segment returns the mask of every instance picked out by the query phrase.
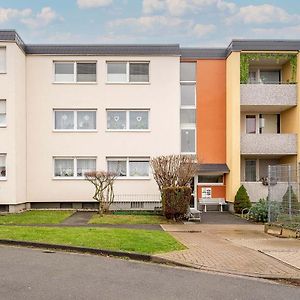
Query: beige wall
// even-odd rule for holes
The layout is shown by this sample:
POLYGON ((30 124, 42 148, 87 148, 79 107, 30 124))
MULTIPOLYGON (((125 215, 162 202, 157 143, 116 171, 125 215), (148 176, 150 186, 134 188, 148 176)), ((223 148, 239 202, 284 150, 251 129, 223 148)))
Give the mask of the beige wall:
POLYGON ((25 89, 25 73, 26 59, 24 54, 15 43, 0 43, 0 46, 6 46, 6 54, 7 74, 0 74, 0 99, 6 99, 7 109, 7 128, 0 128, 0 153, 7 153, 7 180, 4 181, 0 180, 0 204, 21 203, 26 201, 26 112, 25 89))
MULTIPOLYGON (((53 60, 86 60, 86 57, 27 56, 27 94, 28 104, 27 108, 28 126, 27 134, 28 138, 28 189, 27 198, 30 202, 53 201, 81 201, 90 200, 94 189, 91 184, 83 180, 73 179, 64 180, 60 179, 53 179, 53 156, 97 156, 97 170, 106 170, 106 156, 156 156, 162 154, 180 153, 179 105, 180 101, 179 72, 179 57, 87 57, 92 60, 97 60, 97 84, 53 84, 53 60), (72 109, 97 108, 97 132, 88 133, 78 132, 71 133, 53 132, 53 108, 65 108, 72 109), (106 60, 150 60, 150 84, 106 84, 106 60), (150 108, 150 132, 106 132, 106 108, 150 108)), ((126 180, 116 180, 116 194, 154 194, 158 193, 157 185, 153 179, 147 180, 126 180)))
POLYGON ((226 197, 228 201, 233 202, 236 192, 240 185, 240 117, 241 119, 240 112, 240 52, 232 52, 227 59, 226 64, 226 136, 226 161, 229 168, 231 172, 227 175, 226 182, 226 197))

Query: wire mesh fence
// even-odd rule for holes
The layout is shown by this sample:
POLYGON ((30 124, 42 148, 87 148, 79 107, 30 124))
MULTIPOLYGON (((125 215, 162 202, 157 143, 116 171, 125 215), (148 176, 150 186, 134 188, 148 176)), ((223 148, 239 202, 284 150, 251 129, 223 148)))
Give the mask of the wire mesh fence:
POLYGON ((299 173, 299 166, 293 165, 276 165, 272 166, 268 166, 268 221, 281 223, 293 227, 300 228, 300 216, 299 187, 300 180, 299 173))

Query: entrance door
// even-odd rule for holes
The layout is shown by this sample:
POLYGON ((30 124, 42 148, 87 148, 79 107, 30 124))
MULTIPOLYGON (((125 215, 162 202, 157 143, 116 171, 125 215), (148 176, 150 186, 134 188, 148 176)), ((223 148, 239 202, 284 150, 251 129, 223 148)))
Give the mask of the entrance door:
POLYGON ((196 179, 197 181, 197 176, 193 177, 195 178, 192 178, 190 182, 190 186, 192 190, 192 196, 190 202, 190 207, 193 208, 197 208, 197 183, 196 179))

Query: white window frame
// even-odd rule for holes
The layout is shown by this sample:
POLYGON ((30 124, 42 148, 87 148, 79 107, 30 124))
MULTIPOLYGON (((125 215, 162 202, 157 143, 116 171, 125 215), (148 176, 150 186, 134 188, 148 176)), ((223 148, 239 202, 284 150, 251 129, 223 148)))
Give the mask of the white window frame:
POLYGON ((195 125, 191 124, 189 125, 181 125, 180 130, 180 150, 181 152, 180 153, 184 155, 196 155, 197 142, 196 137, 197 139, 197 134, 196 123, 195 125), (181 144, 182 146, 181 142, 182 144, 181 137, 181 131, 184 130, 194 130, 195 134, 195 151, 193 152, 185 152, 181 151, 181 144))
POLYGON ((139 61, 133 60, 135 61, 106 61, 106 84, 136 84, 141 85, 150 84, 150 75, 151 71, 150 66, 150 61, 139 61), (138 63, 143 63, 148 64, 148 68, 149 72, 148 76, 149 80, 147 81, 142 82, 138 81, 139 82, 130 81, 130 67, 129 69, 130 64, 140 64, 138 63), (108 64, 110 63, 126 63, 126 81, 109 81, 108 78, 108 64))
POLYGON ((260 175, 259 174, 259 159, 255 158, 251 159, 253 158, 245 158, 244 161, 244 182, 258 182, 259 180, 260 175), (255 161, 255 170, 256 180, 254 181, 246 181, 246 161, 255 161))
POLYGON ((7 165, 7 154, 5 153, 0 153, 0 157, 4 157, 5 159, 5 174, 6 172, 5 176, 1 177, 3 176, 0 176, 0 181, 6 181, 7 179, 8 174, 7 165))
POLYGON ((85 180, 85 177, 83 176, 77 176, 77 160, 84 159, 96 160, 96 169, 97 167, 97 157, 95 156, 53 156, 52 161, 53 159, 53 179, 58 180, 85 180), (55 160, 57 159, 66 159, 73 160, 73 171, 74 175, 72 176, 55 176, 55 160))
POLYGON ((111 132, 150 132, 150 109, 106 109, 106 131, 111 132), (125 112, 126 114, 126 128, 124 129, 108 129, 108 125, 107 127, 108 121, 108 112, 112 112, 114 111, 118 111, 125 112), (130 129, 130 112, 148 112, 148 129, 130 129))
POLYGON ((108 169, 108 162, 111 161, 126 161, 126 176, 117 176, 116 179, 121 180, 148 180, 151 178, 150 157, 106 157, 107 171, 108 169), (134 160, 135 161, 145 161, 149 162, 149 175, 147 176, 130 176, 130 169, 129 162, 134 160))
POLYGON ((224 186, 224 176, 225 178, 224 174, 210 173, 208 174, 199 174, 195 177, 197 177, 197 185, 200 186, 224 186), (211 176, 209 175, 214 176, 222 176, 222 183, 199 183, 198 180, 198 176, 211 176))
POLYGON ((245 113, 244 118, 244 134, 249 135, 254 135, 254 133, 247 133, 247 116, 255 116, 256 120, 256 127, 255 134, 263 135, 265 133, 260 133, 260 114, 265 115, 280 115, 280 126, 279 124, 280 129, 280 133, 275 133, 277 134, 281 134, 282 122, 282 117, 280 112, 271 113, 259 112, 261 113, 254 112, 256 113, 245 113))
POLYGON ((5 113, 1 113, 0 111, 0 115, 4 115, 5 117, 5 122, 4 124, 0 124, 0 128, 6 128, 7 126, 7 100, 5 99, 0 99, 0 102, 3 101, 5 102, 5 113))
POLYGON ((57 108, 53 109, 53 131, 56 132, 97 132, 97 109, 55 109, 57 108), (74 114, 74 128, 72 129, 56 129, 55 126, 55 113, 57 112, 73 112, 74 114), (95 120, 96 128, 94 129, 78 129, 77 126, 77 113, 80 112, 95 112, 95 120))
POLYGON ((85 61, 53 61, 53 83, 58 84, 97 84, 98 80, 97 82, 97 61, 95 60, 88 61, 84 60, 85 61), (88 82, 82 81, 77 81, 77 64, 79 63, 95 63, 96 65, 96 80, 94 81, 86 81, 88 82), (56 81, 55 78, 56 73, 55 72, 55 65, 57 64, 61 64, 64 63, 73 63, 74 66, 73 81, 56 81))

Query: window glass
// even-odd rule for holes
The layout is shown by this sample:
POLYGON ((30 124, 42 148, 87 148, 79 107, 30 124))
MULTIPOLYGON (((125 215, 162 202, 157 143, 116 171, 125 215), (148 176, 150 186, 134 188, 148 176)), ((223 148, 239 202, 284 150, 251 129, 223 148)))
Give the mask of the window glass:
POLYGON ((199 175, 198 178, 198 183, 218 183, 223 184, 223 175, 199 175))
POLYGON ((0 100, 0 126, 6 125, 6 100, 0 100))
POLYGON ((55 171, 54 173, 56 177, 73 177, 74 175, 74 159, 55 159, 55 171))
POLYGON ((150 162, 146 161, 130 160, 129 163, 129 170, 130 176, 143 177, 149 176, 149 163, 150 162))
POLYGON ((129 120, 130 124, 129 125, 130 129, 134 129, 139 130, 148 129, 148 111, 130 111, 129 114, 129 120))
POLYGON ((96 159, 87 159, 79 158, 81 159, 77 159, 77 176, 80 177, 84 177, 85 173, 88 172, 95 171, 96 169, 96 159))
POLYGON ((246 133, 249 134, 255 134, 256 132, 256 116, 254 115, 247 115, 246 118, 246 133))
POLYGON ((107 111, 107 129, 114 129, 125 130, 126 128, 126 112, 124 111, 107 111))
POLYGON ((64 63, 55 63, 55 81, 58 82, 74 82, 74 63, 72 62, 66 62, 64 63))
POLYGON ((0 50, 0 73, 6 73, 6 49, 5 47, 1 47, 0 50))
POLYGON ((129 81, 132 82, 149 82, 149 63, 130 63, 129 66, 129 81))
POLYGON ((181 129, 181 152, 188 153, 195 153, 195 129, 181 129))
POLYGON ((245 181, 255 182, 256 180, 256 160, 246 160, 245 163, 245 181))
POLYGON ((196 120, 196 110, 194 109, 181 109, 180 112, 180 120, 181 124, 195 124, 196 120))
POLYGON ((109 160, 107 161, 108 165, 108 172, 111 172, 123 177, 123 176, 127 176, 127 170, 126 172, 127 167, 126 166, 127 164, 125 160, 109 160))
POLYGON ((196 63, 190 62, 184 62, 180 63, 180 81, 196 81, 196 63))
POLYGON ((74 129, 74 112, 72 111, 55 111, 55 129, 62 130, 70 130, 74 129))
POLYGON ((260 71, 260 78, 263 83, 267 84, 271 83, 275 83, 275 84, 280 82, 280 71, 276 70, 272 71, 260 71))
POLYGON ((195 106, 195 85, 193 84, 189 85, 185 84, 181 84, 181 106, 195 106))
POLYGON ((6 155, 0 155, 0 178, 2 177, 6 177, 6 155))
POLYGON ((77 63, 77 81, 80 82, 96 82, 96 63, 77 63))
POLYGON ((77 129, 80 130, 91 130, 96 129, 96 112, 94 111, 78 111, 77 114, 77 129))
POLYGON ((278 121, 278 115, 280 117, 280 115, 274 114, 262 114, 260 118, 260 125, 261 133, 276 133, 280 133, 280 131, 278 132, 280 121, 280 119, 278 121), (278 123, 279 121, 279 124, 278 123))
POLYGON ((126 82, 127 80, 127 73, 126 71, 127 67, 127 63, 125 62, 108 62, 107 65, 107 81, 112 82, 126 82))

